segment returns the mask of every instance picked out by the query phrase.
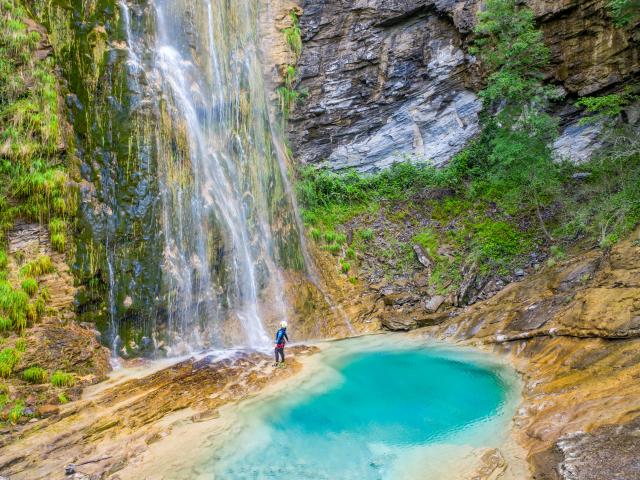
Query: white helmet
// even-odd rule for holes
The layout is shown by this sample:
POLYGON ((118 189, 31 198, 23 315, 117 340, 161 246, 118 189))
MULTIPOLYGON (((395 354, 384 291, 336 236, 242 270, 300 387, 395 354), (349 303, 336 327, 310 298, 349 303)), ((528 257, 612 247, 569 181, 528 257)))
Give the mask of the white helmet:
POLYGON ((280 325, 282 329, 283 328, 287 328, 287 323, 286 321, 282 321, 280 325))

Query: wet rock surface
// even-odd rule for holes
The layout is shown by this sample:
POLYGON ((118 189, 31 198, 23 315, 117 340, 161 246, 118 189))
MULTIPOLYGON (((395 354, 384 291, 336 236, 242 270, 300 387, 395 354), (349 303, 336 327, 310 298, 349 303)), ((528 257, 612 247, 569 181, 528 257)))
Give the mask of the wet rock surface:
POLYGON ((260 390, 300 371, 302 365, 296 358, 316 352, 316 347, 299 346, 287 348, 287 368, 272 368, 272 357, 253 352, 240 352, 234 356, 220 361, 209 355, 197 360, 193 358, 144 376, 126 381, 96 392, 80 401, 60 407, 60 413, 3 434, 0 456, 0 472, 14 479, 65 479, 65 467, 70 464, 78 465, 77 471, 89 478, 118 478, 117 472, 147 450, 149 446, 168 437, 174 425, 186 422, 198 423, 216 419, 218 407, 247 398, 260 390))
POLYGON ((613 480, 632 478, 640 478, 640 457, 637 453, 640 449, 640 417, 627 424, 619 425, 611 425, 600 427, 589 433, 582 432, 569 435, 560 439, 557 445, 562 455, 562 460, 559 466, 560 473, 566 480, 595 480, 607 478, 613 480))
POLYGON ((527 449, 534 479, 630 479, 639 477, 637 457, 640 403, 640 388, 635 380, 640 376, 640 333, 638 329, 640 266, 639 229, 631 237, 608 252, 591 251, 510 285, 490 299, 467 308, 441 325, 416 331, 430 337, 483 346, 507 355, 522 374, 524 382, 523 403, 514 420, 514 431, 520 444, 527 449))

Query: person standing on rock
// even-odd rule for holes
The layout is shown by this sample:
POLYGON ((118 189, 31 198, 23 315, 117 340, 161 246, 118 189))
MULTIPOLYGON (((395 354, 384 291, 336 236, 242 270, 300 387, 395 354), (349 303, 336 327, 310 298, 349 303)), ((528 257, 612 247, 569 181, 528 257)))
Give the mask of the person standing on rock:
POLYGON ((279 357, 281 360, 281 365, 284 366, 285 362, 285 358, 284 351, 285 343, 289 341, 286 331, 287 329, 287 321, 281 321, 280 328, 277 332, 275 338, 275 362, 274 366, 279 366, 279 357))

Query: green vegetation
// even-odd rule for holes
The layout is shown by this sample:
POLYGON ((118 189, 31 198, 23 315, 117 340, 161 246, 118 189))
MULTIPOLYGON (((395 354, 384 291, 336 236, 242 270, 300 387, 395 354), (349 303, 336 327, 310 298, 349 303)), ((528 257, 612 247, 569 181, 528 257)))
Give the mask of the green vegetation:
MULTIPOLYGON (((69 188, 70 182, 64 166, 66 155, 73 154, 62 129, 60 110, 61 102, 52 58, 42 58, 41 52, 47 48, 40 34, 29 26, 28 13, 21 0, 4 0, 0 15, 0 331, 25 330, 28 321, 35 321, 44 311, 44 297, 36 298, 38 290, 37 276, 54 271, 52 260, 46 255, 24 265, 20 272, 23 277, 16 286, 9 283, 9 259, 5 250, 7 233, 18 217, 49 225, 52 244, 57 251, 65 251, 67 220, 75 207, 75 193, 69 188)), ((23 262, 24 252, 16 252, 14 261, 19 264, 23 262)))
POLYGON ((42 367, 33 366, 26 369, 22 372, 22 376, 24 380, 30 383, 38 384, 45 383, 47 380, 48 376, 47 372, 42 367))
POLYGON ((53 373, 50 377, 50 382, 53 386, 58 387, 72 387, 75 383, 75 375, 71 373, 67 373, 59 370, 53 373))
POLYGON ((611 14, 616 24, 620 27, 625 27, 637 21, 640 17, 640 0, 610 0, 608 4, 611 14))
POLYGON ((25 338, 18 338, 15 343, 15 347, 16 351, 21 353, 25 352, 27 347, 27 343, 25 338))
POLYGON ((342 273, 347 274, 351 269, 351 265, 350 263, 345 261, 341 261, 340 264, 342 273))
MULTIPOLYGON (((558 97, 556 91, 543 83, 543 72, 549 63, 549 51, 534 23, 532 11, 514 0, 489 0, 484 11, 479 13, 474 50, 488 73, 486 88, 480 94, 484 103, 482 134, 440 171, 429 164, 398 163, 380 173, 364 175, 351 171, 338 173, 310 168, 299 171, 297 190, 305 224, 324 234, 330 245, 337 244, 332 233, 357 216, 361 224, 378 212, 403 230, 418 216, 430 220, 430 225, 414 232, 410 242, 422 246, 434 263, 430 282, 442 292, 454 289, 462 280, 462 272, 475 268, 480 274, 507 273, 527 261, 528 253, 540 248, 547 251, 553 261, 559 260, 564 247, 580 241, 609 247, 640 222, 640 144, 634 132, 611 128, 602 132, 611 146, 580 166, 553 158, 550 146, 557 136, 557 121, 547 113, 548 108, 558 97), (446 246, 447 255, 438 254, 440 246, 446 246)), ((390 232, 365 228, 355 232, 351 249, 365 250, 400 270, 418 263, 409 243, 397 241, 390 232)), ((601 97, 585 97, 576 104, 586 112, 585 122, 606 120, 605 124, 616 125, 625 107, 638 99, 638 87, 630 87, 622 92, 601 97)))
POLYGON ((6 332, 12 330, 13 326, 13 321, 9 318, 4 316, 0 316, 0 332, 6 332))
POLYGON ((22 400, 18 400, 10 410, 8 414, 8 418, 11 423, 16 424, 20 419, 23 415, 25 409, 25 405, 22 400))
POLYGON ((26 293, 31 297, 32 297, 37 293, 38 287, 38 283, 36 279, 29 277, 23 280, 21 284, 22 290, 26 293))
POLYGON ((6 348, 0 351, 0 377, 8 378, 11 374, 20 357, 19 351, 11 348, 6 348))
POLYGON ((65 404, 69 402, 69 401, 68 397, 63 393, 65 392, 62 392, 58 394, 58 400, 60 404, 65 404))
POLYGON ((297 78, 297 74, 295 66, 300 56, 302 49, 302 40, 298 14, 296 10, 289 11, 289 17, 291 21, 291 25, 282 30, 286 42, 294 56, 294 60, 293 64, 286 65, 283 72, 283 84, 276 89, 283 122, 286 123, 292 109, 306 94, 296 89, 297 78))
POLYGON ((291 26, 287 27, 282 30, 286 41, 289 47, 294 54, 297 60, 301 54, 302 48, 302 43, 301 32, 298 13, 294 10, 289 11, 289 17, 291 21, 291 26))
POLYGON ((50 257, 46 255, 43 255, 32 261, 27 263, 21 268, 20 272, 22 275, 26 275, 34 277, 39 277, 43 275, 51 273, 55 271, 55 267, 50 257))

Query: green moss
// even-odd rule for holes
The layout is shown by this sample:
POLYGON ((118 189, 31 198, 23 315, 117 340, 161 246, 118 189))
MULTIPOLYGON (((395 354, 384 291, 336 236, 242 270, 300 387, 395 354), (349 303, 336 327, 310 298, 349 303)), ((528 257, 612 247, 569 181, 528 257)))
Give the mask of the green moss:
POLYGON ((47 372, 42 368, 37 366, 33 366, 26 369, 22 372, 22 379, 29 383, 37 384, 46 383, 48 376, 47 372))
POLYGON ((53 386, 60 387, 72 387, 75 383, 75 375, 71 373, 67 373, 63 371, 58 370, 53 373, 50 378, 50 382, 53 386))

